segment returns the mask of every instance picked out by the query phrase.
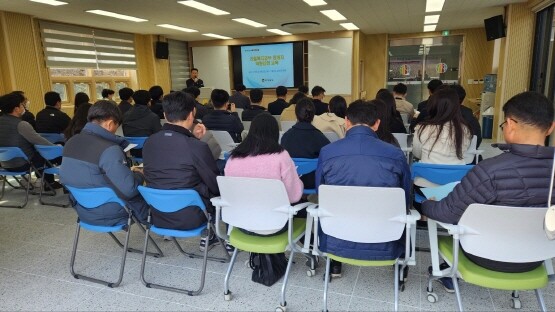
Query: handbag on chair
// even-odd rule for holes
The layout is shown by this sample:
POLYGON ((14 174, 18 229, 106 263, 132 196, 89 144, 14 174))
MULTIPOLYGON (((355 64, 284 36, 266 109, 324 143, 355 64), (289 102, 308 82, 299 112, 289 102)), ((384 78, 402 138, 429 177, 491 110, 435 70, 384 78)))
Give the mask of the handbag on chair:
POLYGON ((551 200, 553 188, 555 172, 555 153, 554 158, 552 169, 550 187, 549 195, 548 200, 548 209, 544 218, 544 229, 549 240, 555 240, 555 205, 552 205, 551 200))

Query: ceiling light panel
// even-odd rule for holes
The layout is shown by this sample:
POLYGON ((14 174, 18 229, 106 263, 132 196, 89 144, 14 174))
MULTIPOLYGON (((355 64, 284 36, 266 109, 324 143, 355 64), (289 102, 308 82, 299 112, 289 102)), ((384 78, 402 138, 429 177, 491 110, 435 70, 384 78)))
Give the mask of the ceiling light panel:
POLYGON ((210 33, 206 33, 208 34, 202 34, 205 36, 211 37, 219 39, 223 39, 227 40, 232 39, 234 38, 229 37, 216 34, 210 33))
POLYGON ((437 25, 424 25, 423 31, 426 32, 435 31, 437 25))
POLYGON ((359 26, 358 28, 354 23, 341 23, 340 25, 344 28, 348 30, 359 30, 359 26))
POLYGON ((437 24, 439 20, 440 15, 427 15, 429 16, 425 16, 424 24, 437 24))
POLYGON ((176 30, 184 32, 192 33, 193 32, 199 32, 196 30, 187 28, 174 25, 168 24, 159 24, 156 26, 161 27, 176 30))
POLYGON ((54 6, 58 6, 67 4, 69 3, 61 1, 53 0, 29 0, 33 2, 45 4, 54 6))
POLYGON ((346 17, 344 16, 336 10, 322 10, 321 13, 325 15, 329 18, 334 21, 346 20, 346 17))
POLYGON ((327 3, 323 0, 302 0, 306 3, 311 6, 318 6, 327 5, 327 3))
POLYGON ((262 27, 266 27, 267 25, 256 22, 246 18, 235 18, 231 20, 248 25, 254 27, 258 28, 262 27))
POLYGON ((86 12, 109 17, 126 20, 136 22, 145 22, 149 20, 121 14, 108 11, 100 10, 87 10, 86 12))
POLYGON ((291 33, 286 32, 279 29, 267 29, 268 32, 270 32, 280 35, 291 35, 291 33))
POLYGON ((442 11, 442 9, 444 5, 445 0, 426 0, 426 13, 433 12, 437 12, 442 11))
POLYGON ((211 6, 192 0, 187 0, 189 1, 178 1, 178 3, 197 9, 206 12, 210 13, 214 15, 225 15, 230 14, 229 12, 221 10, 211 6))

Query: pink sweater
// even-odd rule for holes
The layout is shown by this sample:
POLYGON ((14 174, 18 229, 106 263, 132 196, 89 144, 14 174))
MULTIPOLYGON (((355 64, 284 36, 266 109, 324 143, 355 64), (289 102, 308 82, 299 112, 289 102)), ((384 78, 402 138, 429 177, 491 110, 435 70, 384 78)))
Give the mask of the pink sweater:
POLYGON ((281 180, 284 184, 289 198, 290 203, 294 203, 300 200, 303 190, 303 184, 298 175, 294 163, 286 150, 278 154, 268 154, 255 156, 251 156, 244 158, 229 158, 225 167, 225 176, 240 177, 261 178, 281 180))

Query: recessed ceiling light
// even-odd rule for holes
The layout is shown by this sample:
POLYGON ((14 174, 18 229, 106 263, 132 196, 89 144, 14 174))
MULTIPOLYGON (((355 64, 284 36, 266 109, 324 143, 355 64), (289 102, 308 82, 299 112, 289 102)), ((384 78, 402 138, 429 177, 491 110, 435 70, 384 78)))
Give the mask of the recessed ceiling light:
POLYGON ((429 16, 425 16, 424 24, 437 24, 439 20, 440 15, 427 15, 429 16))
POLYGON ((426 13, 431 12, 437 12, 442 11, 442 9, 444 5, 445 0, 427 0, 426 3, 426 13))
POLYGON ((340 25, 344 28, 348 30, 359 30, 359 28, 353 23, 341 23, 340 25))
POLYGON ((229 37, 216 34, 210 33, 206 33, 208 34, 202 34, 205 36, 211 37, 219 39, 225 39, 227 40, 232 39, 234 38, 229 37))
POLYGON ((53 0, 30 0, 30 1, 39 3, 46 4, 54 6, 58 6, 67 4, 69 3, 61 1, 53 0))
POLYGON ((327 5, 327 3, 323 0, 302 0, 306 3, 311 6, 316 6, 327 5))
POLYGON ((185 32, 199 32, 196 30, 187 28, 173 25, 169 24, 158 24, 157 26, 165 28, 177 30, 185 32))
POLYGON ((290 35, 292 34, 278 29, 267 29, 268 32, 270 32, 280 35, 290 35))
POLYGON ((235 18, 231 20, 251 26, 259 28, 260 27, 264 27, 268 26, 251 20, 246 18, 235 18))
POLYGON ((86 12, 104 16, 116 18, 135 22, 145 22, 149 20, 121 14, 107 11, 103 10, 87 10, 86 12))
POLYGON ((230 14, 229 12, 221 10, 211 6, 192 0, 187 0, 189 1, 178 1, 178 3, 197 9, 206 12, 216 15, 225 15, 230 14))
POLYGON ((329 18, 334 21, 345 20, 346 20, 346 17, 344 16, 336 10, 322 10, 321 13, 325 15, 329 18))
POLYGON ((435 25, 424 25, 423 31, 426 32, 435 31, 437 25, 433 24, 435 25))

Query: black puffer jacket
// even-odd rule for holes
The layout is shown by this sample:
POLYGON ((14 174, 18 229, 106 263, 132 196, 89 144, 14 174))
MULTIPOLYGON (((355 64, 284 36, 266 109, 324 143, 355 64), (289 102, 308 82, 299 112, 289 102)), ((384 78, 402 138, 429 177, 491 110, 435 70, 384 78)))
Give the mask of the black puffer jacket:
POLYGON ((126 113, 124 115, 123 125, 122 126, 124 135, 130 137, 147 137, 157 132, 161 129, 161 125, 159 117, 153 112, 145 105, 135 105, 126 113))
POLYGON ((223 110, 214 110, 208 114, 203 117, 202 122, 208 130, 221 131, 225 131, 229 132, 235 143, 241 143, 241 133, 244 129, 243 125, 237 113, 223 110))
POLYGON ((422 203, 422 210, 423 214, 435 220, 452 224, 457 224, 467 207, 473 203, 509 206, 542 207, 547 207, 552 164, 554 152, 554 148, 535 145, 509 144, 494 144, 493 146, 505 151, 504 154, 482 161, 469 172, 447 197, 440 201, 426 201, 422 203))

